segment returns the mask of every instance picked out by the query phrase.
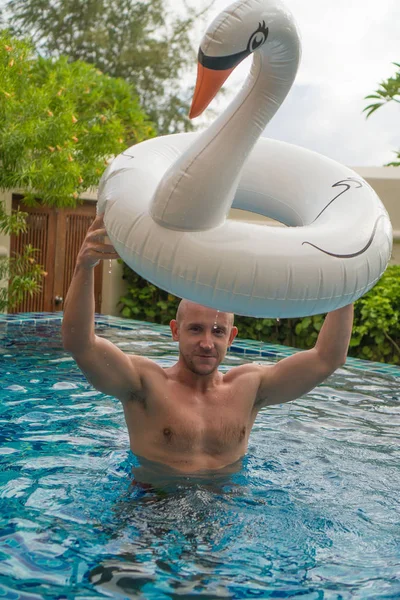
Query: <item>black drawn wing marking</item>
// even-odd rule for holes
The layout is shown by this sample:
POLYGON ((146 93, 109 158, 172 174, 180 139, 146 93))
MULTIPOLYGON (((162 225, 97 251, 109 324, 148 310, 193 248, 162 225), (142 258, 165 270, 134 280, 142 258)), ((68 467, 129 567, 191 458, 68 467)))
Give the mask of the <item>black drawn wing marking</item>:
POLYGON ((348 254, 338 254, 327 251, 311 243, 306 241, 301 244, 303 245, 307 244, 328 255, 333 256, 339 258, 352 258, 360 255, 368 249, 372 243, 375 235, 378 223, 381 219, 385 217, 385 215, 380 215, 376 221, 370 238, 365 246, 360 250, 354 253, 348 254))
POLYGON ((351 177, 347 178, 349 179, 339 181, 332 185, 332 188, 344 186, 344 189, 331 200, 329 202, 320 212, 316 217, 312 223, 314 223, 329 206, 338 198, 343 194, 347 192, 351 187, 351 182, 359 184, 356 187, 358 188, 363 187, 363 183, 361 180, 351 177))
POLYGON ((129 154, 125 151, 120 154, 129 158, 134 159, 134 156, 129 154))

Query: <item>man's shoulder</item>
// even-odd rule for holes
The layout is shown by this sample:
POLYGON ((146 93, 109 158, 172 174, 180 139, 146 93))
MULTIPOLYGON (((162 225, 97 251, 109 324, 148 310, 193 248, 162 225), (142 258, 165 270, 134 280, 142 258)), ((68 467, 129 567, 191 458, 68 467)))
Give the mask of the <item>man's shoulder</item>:
POLYGON ((231 369, 223 376, 226 381, 233 381, 237 379, 244 378, 258 378, 261 374, 263 366, 256 363, 250 363, 238 366, 231 369))
POLYGON ((164 369, 157 363, 153 360, 146 357, 136 355, 128 355, 133 367, 142 375, 151 374, 158 374, 166 377, 164 369))

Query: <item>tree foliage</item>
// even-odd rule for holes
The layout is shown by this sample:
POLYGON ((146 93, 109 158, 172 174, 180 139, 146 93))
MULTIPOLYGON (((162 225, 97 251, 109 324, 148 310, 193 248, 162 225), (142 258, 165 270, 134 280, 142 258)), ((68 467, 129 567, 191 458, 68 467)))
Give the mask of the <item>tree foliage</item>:
POLYGON ((83 60, 94 65, 103 72, 114 77, 121 77, 135 85, 142 107, 156 125, 159 133, 163 134, 192 129, 187 115, 189 106, 187 94, 181 84, 183 72, 194 59, 193 49, 190 42, 189 33, 200 14, 188 8, 183 17, 173 16, 173 0, 8 0, 6 6, 11 16, 10 21, 16 33, 32 35, 35 43, 49 56, 68 55, 72 61, 83 60))
MULTIPOLYGON (((75 206, 80 192, 97 185, 109 158, 134 143, 154 135, 154 130, 142 109, 132 87, 127 82, 104 75, 93 66, 79 61, 72 63, 65 58, 45 59, 37 55, 30 43, 12 37, 8 31, 0 31, 0 189, 21 190, 26 204, 33 203, 38 196, 45 204, 59 206, 75 206)), ((0 293, 0 310, 4 310, 7 301, 12 305, 19 302, 23 293, 38 291, 43 271, 35 262, 35 249, 27 248, 23 256, 1 259, 0 280, 9 279, 8 298, 4 287, 0 293)), ((8 215, 0 203, 0 231, 17 234, 26 228, 23 213, 8 215)))
MULTIPOLYGON (((389 78, 385 81, 381 81, 379 88, 372 94, 368 95, 365 99, 372 100, 374 101, 364 108, 363 112, 366 112, 367 118, 380 108, 389 102, 393 102, 400 103, 400 63, 393 63, 398 69, 394 76, 389 78)), ((397 151, 397 160, 388 164, 387 166, 400 166, 400 151, 397 151)))
POLYGON ((80 61, 70 63, 63 57, 56 59, 45 59, 36 55, 28 43, 11 37, 7 31, 0 33, 0 189, 22 189, 27 202, 39 196, 44 203, 58 206, 75 205, 80 192, 98 184, 108 158, 120 152, 133 143, 143 140, 153 134, 152 128, 140 106, 131 86, 122 79, 115 79, 104 75, 95 68, 80 61))

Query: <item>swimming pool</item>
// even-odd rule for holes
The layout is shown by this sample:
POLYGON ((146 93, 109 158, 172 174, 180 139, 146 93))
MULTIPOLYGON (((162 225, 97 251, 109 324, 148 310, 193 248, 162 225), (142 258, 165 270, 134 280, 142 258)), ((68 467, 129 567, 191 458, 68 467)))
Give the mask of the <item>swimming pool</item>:
MULTIPOLYGON (((400 459, 399 433, 400 411, 400 368, 352 360, 324 384, 294 403, 263 409, 256 422, 242 470, 222 485, 209 485, 184 479, 162 493, 146 493, 131 486, 128 440, 121 404, 91 388, 61 345, 59 315, 32 315, 0 317, 1 408, 0 485, 0 597, 12 600, 127 598, 157 599, 218 598, 392 599, 400 597, 400 536, 399 521, 400 459)), ((117 343, 123 350, 144 354, 166 366, 176 359, 176 348, 165 327, 99 316, 96 331, 117 343)), ((292 352, 289 348, 238 341, 224 363, 225 369, 252 359, 267 363, 292 352)))

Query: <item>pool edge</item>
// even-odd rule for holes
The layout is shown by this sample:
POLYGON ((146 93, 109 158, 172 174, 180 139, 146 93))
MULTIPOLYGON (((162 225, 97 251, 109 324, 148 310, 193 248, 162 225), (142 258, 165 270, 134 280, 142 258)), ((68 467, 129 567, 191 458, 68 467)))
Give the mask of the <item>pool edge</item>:
MULTIPOLYGON (((228 353, 242 355, 249 358, 282 358, 292 355, 302 350, 296 348, 252 340, 237 339, 229 349, 228 353)), ((59 321, 61 324, 63 316, 62 312, 55 313, 28 313, 0 314, 0 330, 10 330, 18 327, 44 325, 59 321)), ((150 326, 157 329, 168 338, 169 336, 167 326, 147 322, 108 315, 95 314, 95 326, 107 325, 108 327, 126 330, 134 329, 138 326, 150 326)), ((400 366, 348 357, 346 361, 345 366, 371 373, 400 377, 400 366)))

